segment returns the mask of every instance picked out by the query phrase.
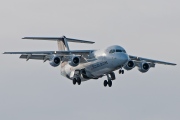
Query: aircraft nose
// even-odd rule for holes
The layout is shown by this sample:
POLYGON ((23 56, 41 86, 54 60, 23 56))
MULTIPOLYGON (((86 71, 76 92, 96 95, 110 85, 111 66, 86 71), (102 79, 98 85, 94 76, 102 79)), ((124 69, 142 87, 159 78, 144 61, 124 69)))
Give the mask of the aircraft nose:
POLYGON ((120 57, 120 59, 122 62, 122 64, 125 64, 127 61, 128 63, 129 57, 130 56, 125 53, 122 53, 120 57))

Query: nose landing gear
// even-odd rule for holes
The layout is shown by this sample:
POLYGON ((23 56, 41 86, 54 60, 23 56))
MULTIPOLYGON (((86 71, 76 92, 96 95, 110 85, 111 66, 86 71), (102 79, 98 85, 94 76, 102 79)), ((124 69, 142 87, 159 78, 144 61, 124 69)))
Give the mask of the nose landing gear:
POLYGON ((119 73, 120 74, 124 74, 124 70, 121 70, 120 68, 119 73))

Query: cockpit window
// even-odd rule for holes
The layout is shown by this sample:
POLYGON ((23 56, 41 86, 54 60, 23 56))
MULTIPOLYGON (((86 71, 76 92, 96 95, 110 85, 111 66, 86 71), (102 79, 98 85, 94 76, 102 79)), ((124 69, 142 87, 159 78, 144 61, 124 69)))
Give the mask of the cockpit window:
POLYGON ((118 49, 117 48, 116 52, 122 52, 122 50, 118 49))
POLYGON ((123 50, 124 53, 127 53, 125 52, 127 51, 123 50))
POLYGON ((122 52, 126 53, 126 51, 124 50, 116 49, 116 52, 122 52))
POLYGON ((125 50, 117 49, 115 49, 117 50, 113 49, 108 52, 111 54, 117 52, 117 53, 122 52, 126 53, 126 51, 125 50))
POLYGON ((112 51, 111 49, 109 53, 115 53, 115 50, 113 48, 112 51))

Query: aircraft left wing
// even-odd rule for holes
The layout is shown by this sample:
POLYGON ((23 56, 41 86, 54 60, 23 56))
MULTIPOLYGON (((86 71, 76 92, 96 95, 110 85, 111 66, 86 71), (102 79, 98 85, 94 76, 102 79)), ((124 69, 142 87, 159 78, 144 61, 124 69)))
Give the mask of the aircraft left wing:
POLYGON ((61 57, 66 56, 72 56, 72 54, 79 56, 86 55, 88 55, 94 51, 95 50, 73 50, 69 51, 38 51, 22 52, 5 52, 2 54, 21 54, 20 58, 28 60, 30 59, 41 60, 45 60, 43 61, 50 60, 48 59, 52 56, 50 55, 56 55, 61 57))
POLYGON ((137 62, 144 61, 148 62, 152 64, 158 64, 171 65, 177 65, 174 63, 172 63, 161 61, 151 59, 139 57, 135 56, 129 55, 130 59, 136 61, 137 62))

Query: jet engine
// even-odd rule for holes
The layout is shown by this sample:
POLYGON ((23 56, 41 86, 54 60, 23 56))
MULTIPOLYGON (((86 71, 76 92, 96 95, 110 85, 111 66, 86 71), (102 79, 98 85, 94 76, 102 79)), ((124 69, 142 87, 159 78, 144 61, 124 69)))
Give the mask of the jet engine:
POLYGON ((74 67, 79 65, 80 61, 80 58, 76 56, 73 56, 69 62, 70 65, 74 67))
POLYGON ((51 66, 55 67, 59 66, 61 61, 60 57, 56 56, 53 56, 50 60, 49 62, 51 66))
POLYGON ((124 67, 125 70, 130 70, 134 68, 135 66, 135 65, 134 61, 130 60, 131 61, 128 61, 126 65, 124 67))
POLYGON ((145 62, 143 62, 139 64, 138 69, 139 71, 143 73, 147 72, 150 68, 149 64, 145 62))

